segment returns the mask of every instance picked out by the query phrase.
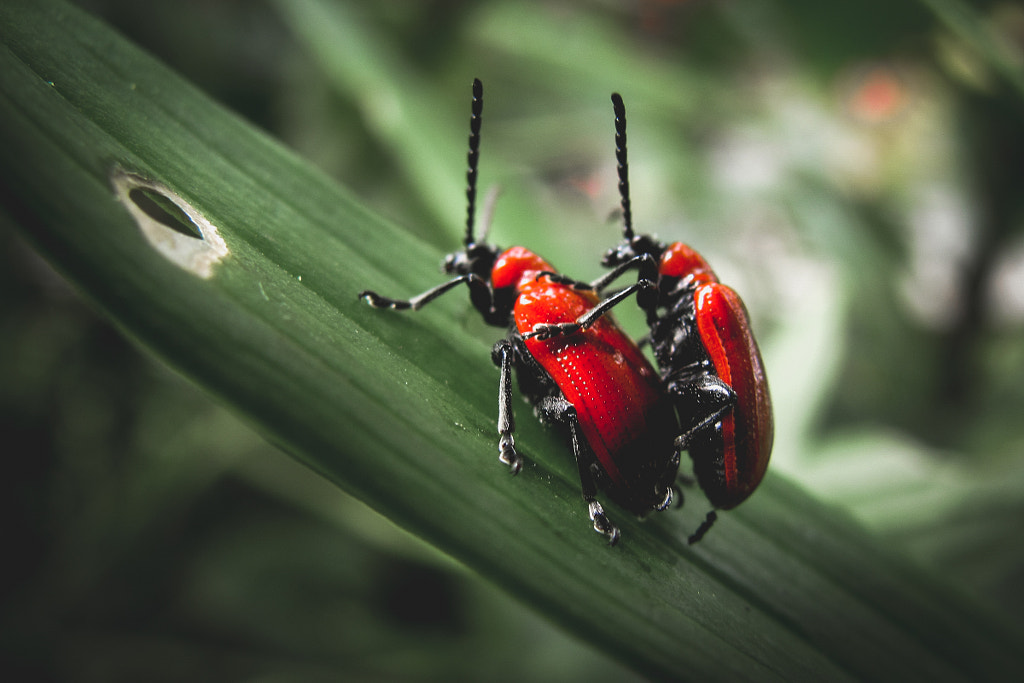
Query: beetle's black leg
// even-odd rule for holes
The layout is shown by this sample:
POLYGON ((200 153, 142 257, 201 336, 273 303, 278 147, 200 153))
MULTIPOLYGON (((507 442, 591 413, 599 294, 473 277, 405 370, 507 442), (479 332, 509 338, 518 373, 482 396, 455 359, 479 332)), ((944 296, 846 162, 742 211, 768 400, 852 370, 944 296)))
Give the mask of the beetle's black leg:
MULTIPOLYGON (((717 376, 709 373, 696 373, 692 366, 677 371, 675 379, 671 375, 665 383, 667 392, 670 396, 682 421, 682 433, 674 440, 677 453, 688 449, 694 437, 721 420, 737 401, 737 396, 734 390, 717 376)), ((717 513, 713 508, 688 540, 691 545, 700 541, 714 524, 717 518, 717 513)), ((687 478, 681 475, 677 479, 687 482, 687 478)))
MULTIPOLYGON (((681 507, 683 503, 683 495, 677 484, 674 482, 666 488, 665 496, 662 502, 653 508, 657 511, 663 511, 674 505, 677 507, 681 507)), ((678 472, 680 461, 680 452, 677 448, 669 461, 666 469, 673 472, 678 472)))
POLYGON ((537 273, 535 280, 545 276, 549 278, 553 283, 569 286, 577 290, 590 290, 594 288, 588 283, 576 280, 563 274, 552 271, 541 271, 537 273))
POLYGON ((664 509, 667 509, 668 506, 672 506, 676 508, 681 508, 684 504, 684 495, 680 483, 685 483, 685 478, 677 478, 676 482, 672 484, 670 488, 672 492, 672 496, 667 505, 664 509))
POLYGON ((537 410, 540 417, 545 420, 568 423, 570 431, 573 451, 577 462, 583 497, 588 505, 588 511, 595 530, 607 538, 609 545, 614 545, 619 541, 620 531, 607 517, 600 503, 596 500, 597 486, 590 470, 595 460, 581 432, 575 408, 562 396, 556 397, 546 397, 537 403, 537 410))
POLYGON ((715 375, 709 374, 701 374, 696 377, 685 381, 675 381, 670 377, 665 384, 666 390, 676 408, 682 422, 682 432, 675 440, 677 449, 686 450, 694 436, 720 420, 736 403, 737 395, 731 387, 715 375))
POLYGON ((594 530, 603 535, 608 539, 608 544, 614 546, 618 542, 620 535, 619 529, 608 519, 600 503, 596 499, 588 501, 588 506, 589 516, 593 523, 594 530))
POLYGON ((498 431, 499 435, 499 459, 508 466, 513 475, 518 473, 522 465, 522 457, 515 451, 513 433, 515 428, 514 415, 511 405, 511 377, 515 351, 514 344, 505 338, 496 344, 492 353, 495 363, 500 366, 498 431))
POLYGON ((639 273, 639 280, 658 280, 658 263, 653 255, 645 253, 634 257, 623 263, 596 280, 590 283, 590 287, 600 292, 615 280, 635 267, 639 273))
POLYGON ((536 338, 544 340, 559 336, 569 335, 588 327, 612 308, 633 294, 643 291, 656 291, 656 286, 652 280, 641 280, 636 283, 620 291, 604 300, 571 323, 540 323, 534 326, 532 331, 524 336, 524 338, 536 338))
POLYGON ((382 296, 370 290, 366 290, 359 293, 359 298, 366 300, 368 304, 376 308, 387 308, 397 310, 417 310, 461 284, 465 283, 470 288, 471 298, 474 302, 482 296, 487 300, 493 300, 491 288, 487 282, 472 272, 455 278, 407 300, 394 299, 382 296))
POLYGON ((636 292, 638 304, 648 313, 649 318, 653 315, 657 304, 657 261, 649 254, 643 254, 627 261, 592 283, 581 283, 558 273, 543 272, 538 275, 546 275, 555 282, 572 286, 577 289, 600 291, 631 268, 639 268, 639 277, 636 283, 608 297, 573 322, 552 324, 543 323, 536 325, 532 331, 523 337, 528 338, 537 338, 542 340, 572 334, 588 327, 612 308, 636 292))
POLYGON ((553 278, 561 277, 561 284, 571 284, 581 289, 591 289, 599 292, 617 278, 632 268, 639 268, 639 277, 636 283, 606 298, 572 323, 538 324, 524 337, 529 338, 535 337, 543 340, 574 333, 591 325, 609 310, 635 293, 639 304, 647 313, 649 318, 653 315, 657 304, 657 261, 649 254, 643 254, 627 261, 588 285, 552 273, 544 273, 553 278))
MULTIPOLYGON (((612 282, 630 269, 637 268, 638 272, 637 285, 641 285, 644 281, 657 282, 659 277, 658 262, 651 253, 643 253, 619 265, 605 275, 591 283, 591 287, 600 292, 612 282)), ((659 296, 658 287, 639 286, 636 290, 637 296, 637 304, 646 314, 648 325, 652 325, 657 318, 656 310, 658 306, 659 296)))

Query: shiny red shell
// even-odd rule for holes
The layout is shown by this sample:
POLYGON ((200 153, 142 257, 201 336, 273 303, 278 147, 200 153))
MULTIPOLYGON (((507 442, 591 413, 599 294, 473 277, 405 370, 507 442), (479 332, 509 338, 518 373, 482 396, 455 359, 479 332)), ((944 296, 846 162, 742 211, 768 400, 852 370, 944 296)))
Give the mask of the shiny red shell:
POLYGON ((702 487, 715 508, 729 509, 743 502, 760 483, 766 471, 773 443, 773 424, 771 402, 761 356, 752 334, 744 305, 732 289, 716 282, 699 286, 694 295, 697 325, 701 339, 720 379, 731 386, 737 395, 737 402, 730 413, 723 418, 721 428, 722 447, 720 476, 711 481, 700 480, 702 487))
POLYGON ((771 399, 762 359, 751 330, 746 308, 734 290, 720 283, 704 259, 687 245, 676 243, 667 248, 661 260, 660 274, 675 278, 690 277, 694 287, 693 294, 695 321, 698 334, 718 377, 735 391, 738 400, 731 411, 724 416, 714 438, 695 442, 690 449, 699 483, 713 505, 721 510, 736 507, 750 496, 762 480, 768 465, 774 437, 771 399))
MULTIPOLYGON (((674 451, 673 440, 677 426, 671 406, 663 392, 659 375, 637 346, 617 325, 608 314, 581 332, 545 340, 526 338, 526 348, 557 385, 568 402, 574 406, 583 434, 614 487, 621 489, 616 501, 640 514, 649 511, 653 504, 654 486, 647 487, 652 471, 663 471, 656 461, 669 458, 674 451)), ((600 298, 592 291, 576 289, 539 273, 554 270, 544 261, 523 247, 513 247, 499 256, 493 269, 492 280, 495 287, 512 286, 518 292, 512 315, 518 332, 526 336, 539 323, 571 323, 597 304, 600 298)))

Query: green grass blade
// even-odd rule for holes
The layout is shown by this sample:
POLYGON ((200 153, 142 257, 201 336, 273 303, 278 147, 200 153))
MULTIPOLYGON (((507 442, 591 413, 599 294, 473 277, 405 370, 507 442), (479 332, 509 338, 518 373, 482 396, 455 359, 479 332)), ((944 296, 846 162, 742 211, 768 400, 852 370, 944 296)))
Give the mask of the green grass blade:
POLYGON ((970 5, 960 0, 919 0, 927 6, 949 31, 965 43, 996 74, 1015 90, 1018 97, 1024 97, 1024 63, 1020 61, 1019 49, 1015 49, 1009 36, 1002 35, 970 5))
POLYGON ((437 281, 438 254, 363 208, 350 194, 79 10, 53 0, 8 1, 0 7, 0 174, 3 214, 91 300, 143 345, 236 409, 283 449, 382 513, 540 610, 561 625, 652 677, 700 680, 995 680, 1023 670, 1019 635, 878 543, 844 518, 774 474, 742 509, 725 515, 711 538, 691 549, 684 541, 703 513, 699 494, 683 509, 641 523, 611 509, 624 531, 621 545, 611 550, 589 529, 571 459, 558 438, 536 426, 522 407, 518 441, 529 463, 515 480, 496 461, 496 376, 488 349, 459 296, 448 297, 415 316, 370 310, 355 297, 367 285, 388 293, 414 293, 437 281), (142 233, 114 188, 124 182, 145 186, 155 205, 180 197, 175 221, 193 221, 210 244, 214 225, 227 252, 207 270, 171 261, 142 233))

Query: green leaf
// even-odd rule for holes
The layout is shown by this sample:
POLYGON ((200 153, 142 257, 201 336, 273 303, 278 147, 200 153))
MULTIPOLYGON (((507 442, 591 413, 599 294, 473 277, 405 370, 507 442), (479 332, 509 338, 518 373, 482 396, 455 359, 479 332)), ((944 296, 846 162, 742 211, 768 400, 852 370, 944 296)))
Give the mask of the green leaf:
POLYGON ((518 442, 529 461, 520 476, 511 479, 496 459, 496 371, 490 363, 488 344, 458 296, 449 296, 415 316, 370 310, 355 295, 368 285, 387 293, 415 293, 438 281, 438 253, 362 207, 350 194, 79 10, 54 0, 10 0, 0 5, 0 173, 3 216, 130 336, 232 407, 292 456, 581 637, 651 677, 702 680, 994 680, 1022 670, 1021 635, 861 530, 841 513, 821 504, 775 473, 743 508, 724 515, 711 537, 694 548, 684 542, 704 512, 699 494, 685 508, 640 522, 611 507, 624 535, 619 547, 609 548, 589 527, 570 457, 560 440, 520 413, 518 442))

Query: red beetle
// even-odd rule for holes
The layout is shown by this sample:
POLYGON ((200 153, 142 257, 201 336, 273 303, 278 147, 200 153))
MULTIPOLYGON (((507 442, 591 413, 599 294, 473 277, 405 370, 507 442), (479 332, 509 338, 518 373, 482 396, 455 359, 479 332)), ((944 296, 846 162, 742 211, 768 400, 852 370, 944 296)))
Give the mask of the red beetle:
POLYGON ((661 378, 636 345, 608 316, 601 315, 576 334, 549 336, 546 331, 586 316, 601 301, 593 286, 558 275, 547 261, 521 246, 502 251, 492 245, 476 242, 473 233, 483 87, 478 79, 474 82, 467 180, 468 211, 464 250, 447 256, 444 271, 456 277, 409 300, 390 299, 368 290, 358 295, 374 307, 415 310, 462 283, 469 288, 471 301, 488 324, 510 328, 508 335, 494 346, 492 357, 499 370, 499 458, 516 474, 523 463, 513 444, 514 421, 511 406, 511 372, 515 368, 521 393, 532 403, 540 420, 567 428, 577 462, 583 494, 595 529, 613 544, 619 539, 619 531, 608 519, 596 496, 599 487, 621 506, 638 515, 669 506, 679 465, 679 453, 674 443, 679 429, 673 408, 661 386, 661 378))
POLYGON ((750 327, 747 311, 738 294, 720 282, 703 257, 681 241, 667 245, 648 235, 634 235, 629 194, 625 109, 620 95, 612 94, 616 128, 616 153, 624 226, 624 242, 606 253, 601 263, 614 269, 593 285, 599 291, 630 269, 639 269, 639 282, 600 303, 575 321, 543 327, 536 332, 550 338, 573 334, 595 323, 609 309, 635 292, 640 306, 646 312, 650 341, 665 390, 678 414, 681 430, 676 442, 678 450, 688 450, 694 465, 694 473, 713 508, 688 542, 699 542, 717 518, 716 509, 732 509, 748 498, 763 479, 773 446, 773 423, 771 399, 761 356, 750 327))

